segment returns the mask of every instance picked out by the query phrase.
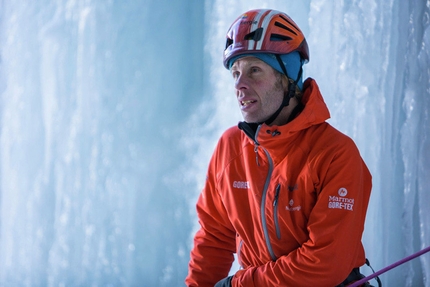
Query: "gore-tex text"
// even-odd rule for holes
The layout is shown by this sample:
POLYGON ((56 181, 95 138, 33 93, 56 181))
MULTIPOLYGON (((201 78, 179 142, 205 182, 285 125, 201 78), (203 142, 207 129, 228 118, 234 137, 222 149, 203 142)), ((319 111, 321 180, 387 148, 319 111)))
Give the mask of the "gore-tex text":
POLYGON ((347 198, 335 196, 329 196, 328 208, 335 209, 343 209, 353 211, 354 201, 354 199, 352 198, 347 198))

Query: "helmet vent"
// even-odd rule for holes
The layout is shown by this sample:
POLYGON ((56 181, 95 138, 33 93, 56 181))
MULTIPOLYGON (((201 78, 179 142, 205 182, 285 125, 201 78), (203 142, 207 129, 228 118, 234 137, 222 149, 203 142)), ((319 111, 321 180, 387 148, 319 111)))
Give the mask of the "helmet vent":
POLYGON ((244 40, 251 40, 258 41, 260 40, 263 33, 263 28, 261 27, 259 28, 258 28, 254 31, 244 36, 244 40))
POLYGON ((279 22, 275 22, 275 24, 274 25, 278 27, 282 28, 296 35, 297 35, 297 33, 283 24, 279 22))
POLYGON ((226 49, 231 45, 233 44, 233 40, 229 38, 228 37, 226 41, 226 45, 225 49, 226 49))
POLYGON ((300 29, 295 25, 296 24, 292 22, 288 19, 282 15, 279 15, 279 17, 286 21, 288 23, 292 26, 297 30, 300 31, 300 29))
POLYGON ((288 41, 292 40, 292 38, 284 35, 276 34, 271 34, 270 41, 288 41))

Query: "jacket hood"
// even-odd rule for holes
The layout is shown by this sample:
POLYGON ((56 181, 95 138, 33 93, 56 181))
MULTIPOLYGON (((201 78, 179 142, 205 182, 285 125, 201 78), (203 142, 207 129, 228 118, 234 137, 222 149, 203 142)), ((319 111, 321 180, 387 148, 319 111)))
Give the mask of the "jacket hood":
POLYGON ((330 114, 322 96, 318 86, 315 80, 309 77, 304 84, 304 93, 302 98, 302 102, 305 106, 303 110, 295 119, 285 126, 292 132, 308 128, 310 126, 324 122, 330 118, 330 114))
POLYGON ((254 134, 260 130, 281 131, 281 130, 285 133, 291 134, 317 124, 324 122, 330 118, 330 114, 315 80, 309 77, 304 83, 304 93, 302 99, 302 103, 304 104, 304 108, 299 115, 290 122, 285 125, 279 126, 274 125, 270 126, 263 123, 259 125, 260 124, 241 122, 239 124, 239 128, 243 130, 250 138, 258 144, 261 143, 260 134, 254 134))
POLYGON ((321 94, 318 86, 315 80, 309 77, 304 83, 304 93, 302 98, 302 102, 304 105, 304 109, 290 122, 284 125, 279 126, 273 125, 269 126, 265 124, 251 124, 244 122, 239 123, 239 128, 244 131, 244 132, 254 144, 262 146, 269 151, 276 162, 276 158, 282 158, 282 157, 288 148, 287 145, 292 143, 290 139, 298 132, 308 129, 309 127, 323 123, 331 117, 328 109, 321 94))

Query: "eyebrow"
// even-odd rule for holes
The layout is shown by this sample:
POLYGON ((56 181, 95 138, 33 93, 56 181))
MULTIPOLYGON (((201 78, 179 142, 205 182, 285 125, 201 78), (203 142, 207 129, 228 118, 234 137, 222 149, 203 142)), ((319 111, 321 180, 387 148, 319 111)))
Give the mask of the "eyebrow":
MULTIPOLYGON (((261 60, 256 58, 257 59, 248 60, 246 64, 247 65, 251 65, 265 63, 265 62, 261 60)), ((236 66, 238 65, 234 66, 236 65, 234 64, 232 65, 230 70, 233 70, 234 67, 238 67, 236 66)), ((235 63, 238 63, 236 62, 241 60, 241 59, 237 60, 235 63)))

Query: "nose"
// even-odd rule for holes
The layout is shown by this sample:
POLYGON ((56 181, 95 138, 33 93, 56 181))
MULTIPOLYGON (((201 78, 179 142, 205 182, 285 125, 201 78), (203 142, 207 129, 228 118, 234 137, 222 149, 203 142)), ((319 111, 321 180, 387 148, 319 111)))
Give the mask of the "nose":
POLYGON ((235 89, 238 90, 247 89, 249 86, 249 78, 248 80, 245 74, 240 74, 235 80, 235 89))

